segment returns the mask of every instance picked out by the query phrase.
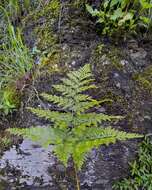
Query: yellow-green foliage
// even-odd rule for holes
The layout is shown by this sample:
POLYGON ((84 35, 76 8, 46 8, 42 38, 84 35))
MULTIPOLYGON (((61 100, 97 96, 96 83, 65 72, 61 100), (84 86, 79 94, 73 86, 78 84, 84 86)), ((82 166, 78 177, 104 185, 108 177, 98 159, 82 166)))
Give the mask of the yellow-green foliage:
POLYGON ((84 162, 87 157, 87 153, 93 148, 98 148, 101 144, 109 145, 110 143, 114 143, 118 140, 123 140, 142 137, 142 135, 132 134, 134 133, 128 133, 116 130, 109 127, 104 127, 104 122, 108 123, 114 120, 118 120, 123 118, 120 116, 111 116, 101 113, 97 113, 94 111, 91 112, 91 108, 98 107, 102 103, 108 100, 96 100, 89 95, 85 94, 86 91, 97 88, 94 84, 93 85, 94 80, 92 76, 91 69, 89 64, 88 64, 76 71, 73 71, 67 74, 67 78, 63 78, 61 84, 53 85, 54 89, 61 95, 54 95, 43 93, 41 95, 45 100, 58 106, 62 111, 57 111, 47 110, 39 108, 28 108, 31 112, 38 116, 38 117, 47 119, 54 123, 52 126, 26 129, 10 129, 9 131, 15 134, 23 135, 27 138, 34 140, 45 146, 52 144, 54 145, 54 152, 58 159, 62 161, 66 167, 70 157, 72 157, 77 169, 81 168, 84 162))

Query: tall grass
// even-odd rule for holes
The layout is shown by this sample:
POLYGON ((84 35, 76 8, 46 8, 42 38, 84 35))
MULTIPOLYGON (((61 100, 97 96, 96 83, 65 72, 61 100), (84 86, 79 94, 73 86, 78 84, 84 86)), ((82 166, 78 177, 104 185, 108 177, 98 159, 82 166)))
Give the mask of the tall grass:
POLYGON ((28 49, 23 43, 21 36, 20 30, 18 28, 15 34, 14 27, 11 25, 9 25, 8 28, 8 37, 9 41, 7 44, 3 44, 1 47, 0 54, 0 70, 1 68, 0 75, 0 80, 1 84, 12 81, 13 80, 23 75, 32 68, 33 62, 28 49))
POLYGON ((11 109, 16 107, 16 101, 18 105, 18 100, 16 99, 17 100, 13 99, 17 97, 16 81, 17 81, 21 78, 29 71, 30 71, 33 65, 33 60, 28 48, 25 46, 22 39, 20 30, 18 28, 16 29, 14 28, 9 19, 9 16, 6 10, 2 7, 0 7, 3 12, 4 15, 7 23, 5 26, 6 28, 4 29, 6 33, 2 35, 5 35, 5 39, 3 43, 1 44, 0 49, 0 109, 4 111, 6 113, 8 113, 11 109))

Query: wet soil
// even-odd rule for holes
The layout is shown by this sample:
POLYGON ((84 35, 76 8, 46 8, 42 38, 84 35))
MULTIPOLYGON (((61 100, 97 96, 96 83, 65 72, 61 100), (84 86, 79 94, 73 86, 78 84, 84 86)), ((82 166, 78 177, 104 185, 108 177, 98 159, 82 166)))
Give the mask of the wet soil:
MULTIPOLYGON (((58 82, 65 75, 65 71, 77 68, 87 63, 91 64, 98 89, 90 94, 96 98, 110 98, 114 101, 110 104, 104 104, 96 111, 105 113, 125 116, 125 118, 113 127, 130 132, 136 132, 146 134, 152 132, 152 97, 150 92, 139 85, 138 81, 134 79, 135 75, 143 72, 145 68, 151 65, 152 57, 152 43, 151 39, 140 41, 137 39, 130 39, 122 43, 111 41, 98 35, 94 23, 83 12, 83 10, 69 6, 69 2, 63 0, 62 5, 62 15, 60 24, 60 28, 56 31, 59 35, 61 52, 60 63, 60 72, 52 74, 44 73, 38 77, 34 83, 26 91, 22 106, 18 112, 13 114, 6 123, 5 121, 1 124, 13 127, 27 127, 41 125, 47 125, 48 121, 38 119, 26 110, 26 106, 50 108, 53 106, 44 101, 38 96, 39 93, 52 91, 51 85, 58 82)), ((65 169, 56 159, 51 152, 51 147, 44 149, 38 145, 28 140, 23 140, 23 142, 12 147, 3 153, 0 160, 0 190, 41 190, 45 189, 58 190, 62 190, 66 189, 71 190, 75 190, 75 180, 72 165, 65 169)), ((114 145, 110 145, 109 147, 103 146, 97 150, 93 150, 88 156, 88 160, 79 174, 81 186, 81 190, 112 190, 112 186, 113 182, 129 175, 129 167, 128 162, 134 160, 137 154, 138 146, 140 140, 130 140, 132 141, 120 142, 114 145)))

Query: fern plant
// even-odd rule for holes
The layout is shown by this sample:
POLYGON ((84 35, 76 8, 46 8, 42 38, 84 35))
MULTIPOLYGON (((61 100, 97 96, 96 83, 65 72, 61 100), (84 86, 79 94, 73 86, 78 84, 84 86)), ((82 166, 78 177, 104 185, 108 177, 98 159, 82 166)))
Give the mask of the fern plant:
MULTIPOLYGON (((47 127, 35 127, 22 129, 13 128, 8 130, 15 134, 22 135, 26 138, 36 141, 42 145, 45 146, 52 144, 54 148, 54 153, 62 163, 66 166, 70 157, 71 159, 72 157, 76 171, 81 169, 82 166, 87 157, 87 153, 93 148, 97 148, 102 144, 109 145, 110 143, 114 143, 118 140, 123 140, 142 137, 141 135, 123 132, 113 129, 110 127, 102 127, 104 122, 110 122, 113 120, 118 120, 122 118, 121 116, 111 116, 101 113, 91 112, 89 111, 91 108, 100 106, 100 104, 106 100, 99 101, 94 99, 90 96, 83 93, 88 90, 96 88, 96 87, 93 83, 93 79, 90 66, 91 65, 87 64, 85 66, 76 71, 73 71, 67 74, 67 78, 62 79, 62 84, 55 85, 53 86, 57 92, 61 94, 60 96, 43 93, 41 95, 44 99, 62 108, 61 111, 56 111, 46 110, 39 108, 28 108, 31 112, 38 116, 38 117, 47 119, 51 121, 54 125, 47 127)), ((79 189, 79 185, 77 182, 77 189, 79 189)))

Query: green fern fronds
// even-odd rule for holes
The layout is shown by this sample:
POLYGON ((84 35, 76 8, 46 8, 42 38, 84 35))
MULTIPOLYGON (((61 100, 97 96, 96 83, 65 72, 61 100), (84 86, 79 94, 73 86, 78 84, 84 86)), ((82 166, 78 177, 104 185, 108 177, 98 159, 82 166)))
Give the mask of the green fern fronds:
POLYGON ((110 143, 114 143, 118 140, 123 140, 135 138, 140 138, 143 136, 138 134, 128 133, 124 132, 113 129, 110 127, 104 127, 104 122, 108 123, 114 120, 118 120, 124 118, 121 116, 110 116, 102 113, 90 112, 90 108, 98 107, 104 102, 110 100, 96 100, 89 95, 84 93, 86 91, 97 87, 93 84, 94 80, 91 71, 90 65, 86 64, 85 66, 76 71, 73 71, 67 74, 67 78, 61 80, 62 84, 58 84, 53 86, 60 96, 43 93, 41 95, 45 100, 60 107, 62 111, 55 111, 47 110, 39 108, 28 108, 30 111, 39 117, 44 118, 53 122, 53 125, 48 127, 38 127, 26 129, 9 129, 9 131, 15 134, 21 135, 25 137, 38 142, 44 146, 53 145, 53 152, 63 163, 66 167, 70 157, 72 157, 77 169, 81 169, 82 166, 87 157, 87 153, 93 148, 97 148, 101 145, 109 145, 110 143))

